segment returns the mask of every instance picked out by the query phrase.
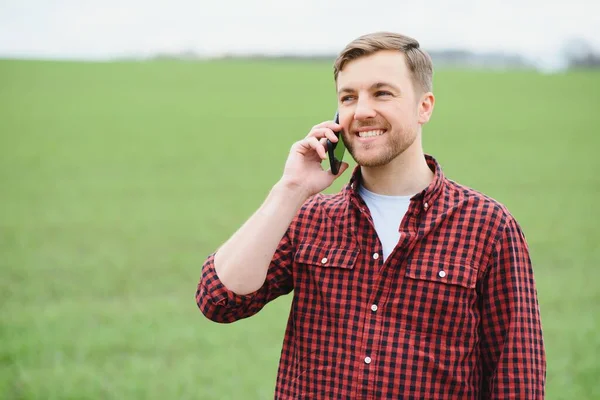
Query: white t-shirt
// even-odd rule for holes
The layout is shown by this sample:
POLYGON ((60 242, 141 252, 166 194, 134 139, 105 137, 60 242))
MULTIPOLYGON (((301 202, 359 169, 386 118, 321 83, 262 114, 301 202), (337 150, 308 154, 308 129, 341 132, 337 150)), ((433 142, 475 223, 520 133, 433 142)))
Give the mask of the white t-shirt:
POLYGON ((383 256, 385 261, 397 245, 400 236, 399 231, 400 224, 408 209, 412 195, 408 196, 392 196, 376 194, 366 189, 361 184, 359 187, 359 195, 363 198, 369 209, 380 241, 383 247, 383 256))

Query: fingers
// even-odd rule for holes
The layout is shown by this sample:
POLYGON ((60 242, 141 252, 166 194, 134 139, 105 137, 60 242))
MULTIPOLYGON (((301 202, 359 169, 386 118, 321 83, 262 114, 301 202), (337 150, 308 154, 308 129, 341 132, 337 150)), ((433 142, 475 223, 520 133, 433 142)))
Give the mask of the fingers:
POLYGON ((326 138, 317 139, 316 137, 307 137, 303 139, 294 143, 290 149, 290 153, 294 152, 298 152, 304 156, 312 156, 316 154, 322 161, 326 156, 327 151, 326 142, 326 138))
POLYGON ((323 159, 327 158, 326 143, 326 138, 321 138, 323 139, 319 140, 315 137, 309 137, 305 139, 305 142, 308 146, 310 148, 317 152, 317 153, 321 159, 323 159))
POLYGON ((334 143, 338 141, 337 136, 335 132, 341 131, 341 125, 335 123, 330 121, 326 121, 313 127, 307 136, 310 137, 315 137, 318 139, 323 138, 327 138, 334 143))
POLYGON ((320 141, 319 142, 323 147, 325 151, 326 153, 327 151, 327 143, 326 145, 327 140, 326 138, 322 138, 318 140, 320 141))
POLYGON ((297 151, 307 157, 312 151, 322 160, 327 159, 327 143, 328 138, 331 142, 335 143, 339 140, 335 132, 341 130, 341 125, 335 123, 331 121, 327 121, 314 126, 307 136, 293 145, 291 151, 297 151))
POLYGON ((313 127, 311 130, 313 130, 321 128, 327 128, 336 131, 340 129, 341 129, 341 125, 336 123, 332 121, 325 121, 321 123, 314 126, 313 127))
POLYGON ((318 139, 319 139, 323 138, 328 139, 334 143, 335 143, 339 140, 336 134, 331 129, 327 128, 318 128, 311 131, 308 136, 310 137, 314 137, 318 139))

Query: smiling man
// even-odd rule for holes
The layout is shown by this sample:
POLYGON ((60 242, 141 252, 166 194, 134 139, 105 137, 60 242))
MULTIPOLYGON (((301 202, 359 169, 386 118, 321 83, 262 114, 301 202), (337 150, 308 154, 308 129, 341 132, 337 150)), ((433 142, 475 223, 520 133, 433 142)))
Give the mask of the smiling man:
POLYGON ((195 299, 202 313, 215 322, 228 323, 257 314, 271 300, 293 291, 293 301, 284 340, 275 391, 275 399, 543 399, 546 375, 546 360, 534 276, 526 241, 517 221, 501 203, 446 178, 436 160, 422 151, 422 128, 429 120, 434 108, 431 59, 412 38, 386 31, 358 37, 343 50, 334 65, 340 120, 322 122, 292 146, 282 175, 258 210, 217 251, 206 257, 195 299), (326 139, 336 142, 338 131, 357 165, 343 189, 335 195, 322 194, 349 166, 344 162, 337 177, 322 168, 326 139))

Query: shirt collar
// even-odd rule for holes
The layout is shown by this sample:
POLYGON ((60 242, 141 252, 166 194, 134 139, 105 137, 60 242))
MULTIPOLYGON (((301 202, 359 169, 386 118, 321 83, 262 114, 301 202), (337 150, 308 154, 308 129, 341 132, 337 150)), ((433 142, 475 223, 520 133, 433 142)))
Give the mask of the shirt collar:
MULTIPOLYGON (((427 164, 434 174, 434 178, 428 186, 420 192, 414 195, 411 199, 411 201, 420 201, 425 209, 431 207, 442 191, 445 180, 445 176, 441 167, 437 160, 432 155, 424 154, 427 164)), ((358 187, 361 178, 360 167, 357 165, 354 169, 348 183, 343 189, 345 197, 351 200, 351 198, 358 199, 358 187)))

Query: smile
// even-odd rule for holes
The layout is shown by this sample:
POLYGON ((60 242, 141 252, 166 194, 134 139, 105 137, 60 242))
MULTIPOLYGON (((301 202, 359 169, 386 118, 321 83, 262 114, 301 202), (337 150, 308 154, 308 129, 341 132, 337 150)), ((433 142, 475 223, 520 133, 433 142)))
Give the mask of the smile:
POLYGON ((358 132, 358 136, 362 138, 379 136, 383 134, 386 131, 384 130, 369 130, 371 131, 358 132))

